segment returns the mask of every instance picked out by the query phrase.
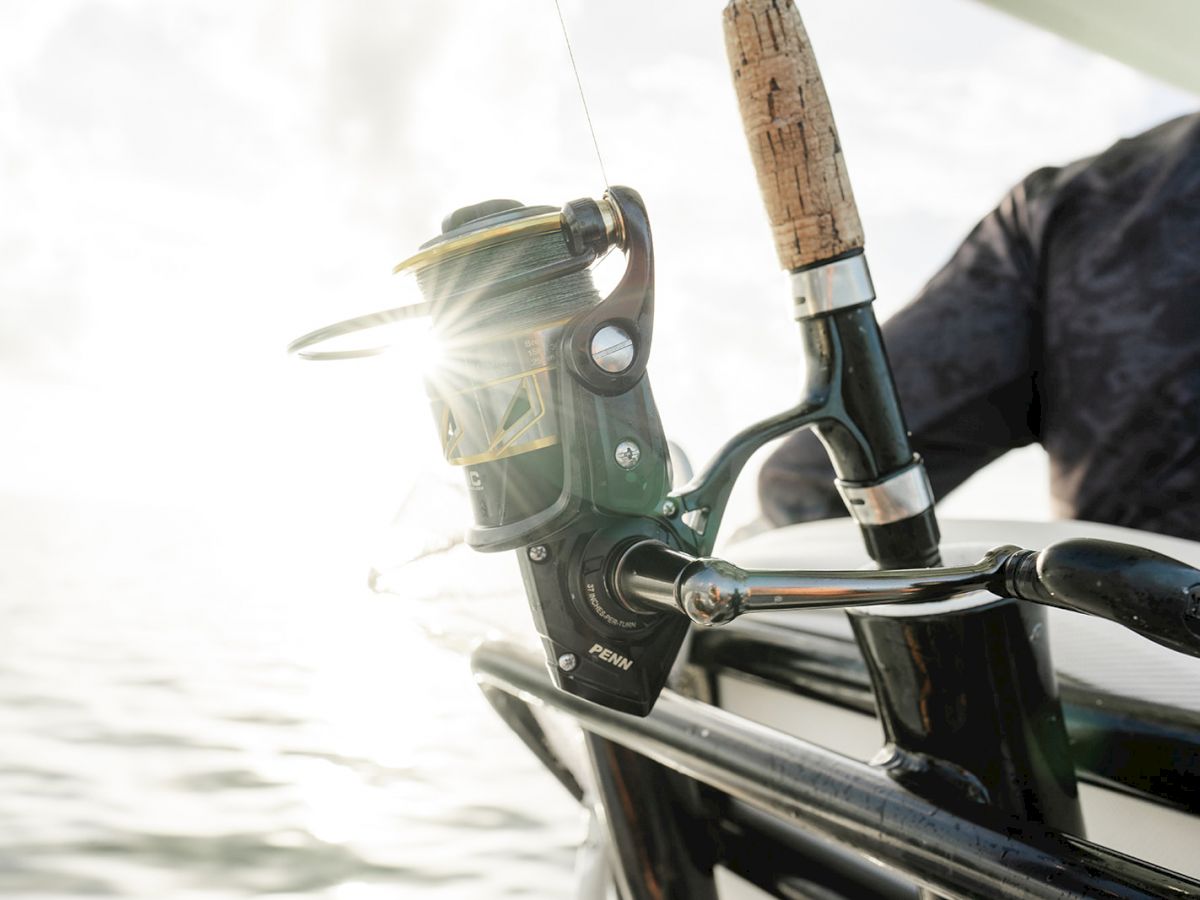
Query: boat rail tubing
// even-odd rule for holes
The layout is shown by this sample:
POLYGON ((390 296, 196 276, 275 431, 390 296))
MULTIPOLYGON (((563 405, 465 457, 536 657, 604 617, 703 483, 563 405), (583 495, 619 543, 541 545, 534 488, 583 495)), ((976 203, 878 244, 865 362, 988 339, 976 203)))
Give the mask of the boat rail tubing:
POLYGON ((1200 893, 1200 882, 1090 842, 1032 824, 999 817, 990 825, 966 818, 906 790, 881 770, 667 690, 645 719, 617 712, 555 689, 542 661, 523 649, 499 641, 481 644, 471 656, 477 680, 528 702, 567 714, 584 728, 744 802, 891 867, 925 887, 948 897, 1121 898, 1197 897, 1200 893))

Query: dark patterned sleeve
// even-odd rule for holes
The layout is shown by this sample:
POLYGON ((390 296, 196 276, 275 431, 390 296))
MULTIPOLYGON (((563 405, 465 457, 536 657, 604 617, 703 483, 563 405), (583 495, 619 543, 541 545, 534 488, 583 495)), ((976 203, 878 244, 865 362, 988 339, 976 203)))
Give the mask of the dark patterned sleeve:
MULTIPOLYGON (((1060 169, 1042 169, 1025 179, 970 234, 950 260, 913 301, 883 325, 885 342, 915 451, 924 457, 936 497, 940 498, 979 469, 1011 449, 1039 440, 1041 418, 1038 387, 1041 350, 1038 245, 1050 212, 1060 169)), ((759 496, 765 516, 776 525, 846 514, 833 485, 833 470, 816 435, 806 431, 789 436, 767 460, 759 475, 759 496)))

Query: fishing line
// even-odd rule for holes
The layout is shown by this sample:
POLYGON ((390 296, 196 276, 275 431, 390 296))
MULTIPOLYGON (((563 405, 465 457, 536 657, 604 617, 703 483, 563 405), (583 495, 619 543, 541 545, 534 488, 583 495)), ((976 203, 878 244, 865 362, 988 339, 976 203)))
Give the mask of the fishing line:
POLYGON ((585 270, 548 280, 529 288, 492 297, 481 296, 481 289, 499 279, 517 272, 533 270, 569 258, 569 251, 559 232, 479 249, 467 255, 431 266, 417 274, 417 280, 422 293, 428 300, 434 326, 451 345, 470 344, 505 333, 567 319, 584 307, 596 304, 600 300, 589 271, 585 270))
POLYGON ((603 181, 606 189, 610 187, 599 146, 597 137, 584 91, 580 74, 574 55, 559 0, 554 0, 555 5, 571 65, 577 85, 584 112, 601 172, 603 181))
MULTIPOLYGON (((516 289, 494 293, 492 286, 525 273, 555 271, 574 257, 560 230, 483 246, 422 268, 415 277, 430 309, 433 329, 442 346, 442 361, 425 381, 445 458, 449 463, 469 468, 469 495, 477 522, 496 528, 526 520, 552 507, 563 491, 564 462, 555 398, 563 329, 577 314, 601 302, 588 268, 578 268, 516 289)), ((551 207, 510 207, 513 201, 497 200, 463 209, 449 217, 450 235, 494 231, 501 222, 535 219, 551 207)))
MULTIPOLYGON (((421 258, 422 266, 414 272, 425 302, 382 311, 325 326, 294 340, 287 350, 310 360, 349 359, 377 355, 393 348, 388 342, 345 349, 311 349, 328 342, 405 320, 429 316, 436 332, 460 349, 501 334, 530 330, 565 321, 583 308, 598 303, 599 297, 589 271, 574 271, 521 289, 489 295, 487 285, 523 271, 534 271, 568 261, 570 255, 556 226, 543 236, 526 236, 523 240, 480 249, 461 255, 448 253, 446 259, 423 252, 395 268, 405 272, 409 263, 421 258)), ((520 203, 490 200, 471 216, 469 207, 458 211, 455 224, 443 223, 443 239, 426 243, 424 251, 458 233, 473 218, 482 229, 495 213, 510 209, 518 218, 540 212, 555 212, 550 208, 523 208, 523 213, 515 213, 520 203)), ((611 188, 560 2, 553 0, 604 186, 611 188)))
MULTIPOLYGON (((589 268, 570 266, 581 251, 568 245, 561 230, 473 248, 471 252, 443 260, 417 271, 417 281, 430 311, 433 327, 444 347, 444 365, 427 383, 447 462, 470 468, 471 499, 479 526, 497 528, 528 520, 553 508, 564 487, 564 459, 555 405, 563 328, 580 313, 600 302, 589 268), (515 289, 493 289, 524 273, 564 272, 515 289)), ((454 235, 498 228, 504 222, 554 211, 547 207, 522 207, 512 201, 496 200, 457 210, 443 222, 442 242, 454 235)), ((559 0, 555 7, 603 182, 610 189, 601 151, 559 0)))

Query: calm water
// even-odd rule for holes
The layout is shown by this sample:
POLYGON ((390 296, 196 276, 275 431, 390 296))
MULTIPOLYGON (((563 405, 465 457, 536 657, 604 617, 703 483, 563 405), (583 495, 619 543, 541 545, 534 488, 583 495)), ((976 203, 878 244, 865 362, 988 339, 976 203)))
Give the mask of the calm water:
POLYGON ((379 897, 557 897, 568 896, 574 845, 584 830, 574 804, 495 718, 472 683, 463 655, 435 646, 413 622, 405 601, 332 579, 340 588, 286 576, 287 561, 244 521, 234 534, 181 513, 8 496, 0 506, 0 754, 0 895, 21 897, 223 897, 259 894, 356 900, 379 897))

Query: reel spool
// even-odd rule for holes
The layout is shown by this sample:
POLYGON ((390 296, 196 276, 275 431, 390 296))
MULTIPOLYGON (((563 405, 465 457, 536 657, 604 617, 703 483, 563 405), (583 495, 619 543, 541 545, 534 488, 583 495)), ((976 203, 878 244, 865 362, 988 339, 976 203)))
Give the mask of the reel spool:
POLYGON ((457 210, 443 222, 443 234, 421 248, 427 252, 458 241, 481 241, 474 249, 414 269, 418 283, 430 307, 434 333, 441 344, 443 362, 426 378, 426 386, 445 459, 464 469, 477 528, 494 529, 528 520, 554 504, 563 489, 564 465, 560 419, 553 399, 563 330, 573 317, 601 300, 586 267, 596 254, 572 254, 559 226, 560 211, 547 207, 524 207, 514 201, 496 200, 457 210), (510 229, 519 229, 511 239, 496 240, 495 232, 510 229), (540 231, 542 219, 555 226, 553 231, 540 231), (522 286, 504 290, 516 279, 522 286))
POLYGON ((496 199, 460 209, 445 218, 441 233, 393 270, 415 277, 424 299, 421 303, 360 317, 322 328, 296 340, 288 349, 306 359, 346 359, 382 353, 388 345, 341 350, 316 349, 331 340, 417 316, 429 316, 442 352, 440 361, 424 380, 446 461, 464 468, 475 521, 467 542, 481 550, 509 549, 550 533, 588 501, 613 513, 651 512, 667 491, 666 447, 647 384, 634 393, 639 400, 623 411, 595 401, 628 393, 643 380, 652 335, 653 265, 649 224, 640 197, 630 188, 614 187, 599 200, 580 199, 558 209, 496 199), (615 246, 627 255, 626 273, 608 298, 600 300, 588 268, 615 246), (622 469, 617 459, 621 442, 632 443, 623 460, 634 464, 622 469), (607 454, 597 479, 595 463, 607 454))

